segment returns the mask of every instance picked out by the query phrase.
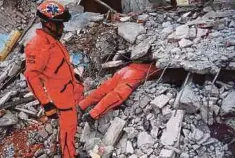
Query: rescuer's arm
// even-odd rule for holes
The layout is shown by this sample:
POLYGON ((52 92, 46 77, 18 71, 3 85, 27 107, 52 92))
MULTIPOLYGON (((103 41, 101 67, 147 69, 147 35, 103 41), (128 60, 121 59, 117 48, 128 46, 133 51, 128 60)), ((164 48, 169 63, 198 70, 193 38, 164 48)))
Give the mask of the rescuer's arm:
POLYGON ((47 58, 49 58, 45 51, 49 51, 42 48, 40 49, 36 49, 36 48, 32 50, 30 46, 28 48, 27 46, 25 50, 26 58, 26 69, 25 73, 24 73, 29 86, 31 90, 34 95, 42 105, 49 103, 50 101, 47 94, 46 94, 43 83, 42 73, 46 66, 46 64, 48 60, 47 58))

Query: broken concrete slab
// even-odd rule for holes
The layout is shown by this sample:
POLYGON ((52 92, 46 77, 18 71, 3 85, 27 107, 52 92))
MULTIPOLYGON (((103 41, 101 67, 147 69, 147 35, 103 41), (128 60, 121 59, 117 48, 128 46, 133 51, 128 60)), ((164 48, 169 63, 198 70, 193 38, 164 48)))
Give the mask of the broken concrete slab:
POLYGON ((117 145, 117 148, 121 150, 121 153, 125 153, 126 152, 126 148, 128 139, 128 135, 126 134, 124 134, 120 140, 117 145))
POLYGON ((124 39, 133 44, 135 41, 137 36, 146 32, 145 28, 140 24, 129 22, 125 22, 127 23, 122 23, 118 25, 118 34, 124 38, 124 39))
POLYGON ((172 115, 169 121, 167 122, 166 129, 163 133, 161 139, 161 143, 164 145, 174 146, 176 142, 177 143, 178 143, 180 138, 180 133, 183 119, 185 111, 183 110, 176 110, 178 111, 174 111, 173 110, 172 115))
POLYGON ((7 79, 8 75, 8 71, 5 71, 1 73, 0 78, 0 83, 1 83, 7 79))
POLYGON ((153 137, 146 132, 143 132, 139 133, 137 140, 137 144, 140 149, 142 146, 152 146, 154 144, 154 140, 153 137))
POLYGON ((188 47, 194 44, 193 43, 193 42, 184 38, 179 41, 179 46, 182 48, 188 47))
POLYGON ((147 14, 143 14, 138 16, 138 21, 144 22, 148 20, 149 19, 149 15, 147 14))
POLYGON ((75 33, 69 32, 65 34, 63 38, 63 41, 68 42, 73 38, 74 34, 75 33))
MULTIPOLYGON (((182 96, 181 96, 178 109, 186 110, 187 113, 194 113, 198 110, 200 109, 200 97, 197 95, 196 94, 190 86, 191 85, 187 85, 184 89, 182 89, 183 91, 182 96)), ((179 95, 176 97, 180 97, 179 95)))
POLYGON ((176 28, 176 30, 175 35, 179 37, 179 39, 184 38, 188 38, 189 36, 189 29, 188 25, 182 25, 176 28))
POLYGON ((23 120, 27 120, 29 117, 26 113, 22 112, 20 112, 18 116, 19 118, 23 120))
POLYGON ((125 22, 130 21, 131 17, 129 16, 125 17, 121 17, 120 20, 121 22, 125 22))
POLYGON ((134 152, 134 151, 131 141, 127 141, 126 149, 126 153, 129 154, 133 154, 134 152))
POLYGON ((42 129, 38 131, 38 135, 39 135, 44 139, 45 139, 49 136, 48 132, 44 129, 42 129))
POLYGON ((209 32, 209 30, 208 29, 204 29, 198 28, 197 31, 197 37, 202 37, 206 36, 209 32))
POLYGON ((129 139, 133 139, 133 138, 137 137, 138 133, 138 131, 133 127, 126 127, 123 129, 127 134, 129 139))
POLYGON ((195 141, 199 141, 204 137, 204 133, 200 130, 199 129, 195 129, 192 134, 191 136, 195 141))
POLYGON ((97 144, 99 147, 101 143, 102 145, 102 142, 100 138, 90 138, 90 139, 86 141, 85 146, 84 146, 87 151, 94 149, 94 148, 97 144))
POLYGON ((197 32, 196 28, 193 27, 189 29, 188 39, 189 37, 189 39, 193 39, 196 38, 197 34, 197 32))
POLYGON ((102 156, 102 158, 110 158, 113 150, 114 150, 114 147, 112 146, 105 146, 104 148, 104 152, 102 156))
POLYGON ((88 123, 86 121, 84 128, 83 128, 80 140, 83 144, 84 143, 92 137, 90 137, 91 133, 91 129, 88 123))
POLYGON ((224 115, 229 113, 233 113, 235 110, 235 96, 234 98, 235 94, 235 90, 233 90, 223 99, 221 107, 221 115, 224 115))
POLYGON ((169 26, 167 27, 162 30, 162 32, 163 34, 170 35, 174 30, 173 26, 169 26))
POLYGON ((209 18, 222 18, 234 15, 234 11, 232 10, 227 10, 223 11, 218 11, 214 12, 216 11, 211 11, 204 15, 204 17, 209 18))
POLYGON ((107 62, 101 65, 103 69, 104 68, 112 68, 122 66, 126 64, 125 62, 121 60, 116 60, 118 61, 113 61, 107 62))
POLYGON ((150 37, 146 39, 140 43, 135 47, 134 48, 131 53, 131 59, 133 60, 138 59, 145 56, 148 52, 150 48, 152 43, 152 42, 157 38, 153 36, 151 37, 150 37))
POLYGON ((138 156, 134 154, 130 156, 128 157, 130 158, 138 158, 138 156))
POLYGON ((161 109, 167 104, 170 99, 169 97, 163 94, 158 96, 153 100, 152 99, 151 104, 155 106, 154 107, 161 109))
POLYGON ((152 120, 150 121, 152 128, 150 133, 153 138, 157 139, 159 130, 160 129, 161 121, 159 120, 152 120))
POLYGON ((172 150, 166 149, 162 149, 160 153, 159 158, 175 158, 176 155, 174 151, 172 150))
POLYGON ((14 125, 18 123, 18 119, 14 114, 9 111, 7 111, 5 115, 0 118, 0 127, 4 127, 14 125))
POLYGON ((145 97, 140 98, 139 106, 142 108, 145 108, 150 102, 151 101, 149 97, 147 96, 143 96, 145 97))
POLYGON ((206 28, 214 26, 215 21, 212 19, 210 19, 206 17, 198 17, 198 18, 192 21, 189 21, 185 24, 189 26, 194 25, 200 25, 201 28, 206 28))
POLYGON ((105 135, 102 141, 103 141, 104 144, 109 146, 113 146, 120 137, 120 136, 122 133, 122 131, 125 125, 126 125, 126 121, 117 117, 112 121, 111 125, 105 135))
POLYGON ((15 63, 17 62, 13 63, 13 64, 9 70, 8 75, 10 77, 11 77, 17 73, 17 71, 18 73, 21 68, 21 63, 17 63, 19 62, 15 63))
POLYGON ((17 94, 17 92, 15 91, 9 91, 11 92, 7 92, 1 99, 0 97, 0 106, 4 104, 13 96, 17 94))

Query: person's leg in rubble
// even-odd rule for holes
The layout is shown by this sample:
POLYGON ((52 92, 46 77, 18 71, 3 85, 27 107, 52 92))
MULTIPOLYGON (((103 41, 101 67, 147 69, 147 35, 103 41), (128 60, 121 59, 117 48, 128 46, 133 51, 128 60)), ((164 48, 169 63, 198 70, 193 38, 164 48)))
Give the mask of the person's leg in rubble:
POLYGON ((76 154, 75 144, 74 140, 76 132, 77 124, 77 114, 76 109, 77 108, 73 107, 69 109, 63 109, 65 110, 60 109, 59 111, 59 115, 60 133, 60 141, 62 152, 62 157, 65 158, 74 158, 76 154))
POLYGON ((95 104, 99 102, 100 100, 110 92, 117 86, 120 80, 127 68, 123 68, 116 73, 115 72, 114 76, 106 81, 90 94, 84 99, 81 101, 80 101, 79 105, 80 109, 84 111, 85 110, 90 106, 95 104))

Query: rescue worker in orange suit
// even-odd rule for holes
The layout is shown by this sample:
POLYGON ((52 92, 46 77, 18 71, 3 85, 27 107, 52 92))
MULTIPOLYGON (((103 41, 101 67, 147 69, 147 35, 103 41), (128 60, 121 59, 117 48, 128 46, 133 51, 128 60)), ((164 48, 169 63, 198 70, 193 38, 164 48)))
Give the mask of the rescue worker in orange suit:
POLYGON ((60 133, 60 142, 63 158, 82 158, 91 157, 83 153, 76 153, 75 144, 75 136, 77 125, 77 114, 76 107, 83 92, 83 84, 76 79, 70 61, 69 55, 66 49, 59 40, 62 35, 64 26, 63 23, 69 21, 71 16, 68 10, 64 6, 57 2, 53 1, 45 1, 39 5, 37 9, 37 16, 41 19, 42 29, 36 30, 36 35, 27 44, 25 48, 26 58, 26 68, 25 75, 29 86, 34 95, 43 107, 48 118, 55 118, 59 117, 60 133))
POLYGON ((89 112, 90 113, 85 113, 83 116, 83 120, 88 122, 89 124, 93 126, 96 119, 97 120, 98 119, 107 112, 112 109, 116 108, 123 103, 138 86, 147 78, 151 76, 156 76, 159 74, 159 70, 155 67, 155 64, 151 63, 152 64, 136 63, 132 63, 127 66, 121 69, 114 74, 114 76, 106 81, 100 86, 95 90, 90 93, 86 98, 79 103, 79 107, 82 112, 84 112, 88 107, 93 105, 96 104, 89 112))

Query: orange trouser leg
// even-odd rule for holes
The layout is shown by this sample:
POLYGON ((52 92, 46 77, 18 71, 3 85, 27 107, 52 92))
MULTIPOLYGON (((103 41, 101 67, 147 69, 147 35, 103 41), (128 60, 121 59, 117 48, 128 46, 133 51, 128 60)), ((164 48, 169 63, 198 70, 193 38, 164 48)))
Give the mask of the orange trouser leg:
POLYGON ((106 81, 100 86, 85 98, 84 100, 80 101, 79 105, 82 110, 85 110, 90 106, 99 102, 105 95, 113 90, 117 85, 121 77, 119 73, 116 73, 114 76, 106 81))
POLYGON ((77 115, 76 108, 74 107, 70 110, 65 110, 67 111, 60 110, 59 114, 60 132, 60 141, 63 158, 74 158, 74 155, 76 155, 75 142, 74 138, 75 138, 76 131, 77 125, 77 115))
MULTIPOLYGON (((93 109, 89 112, 92 118, 97 119, 108 111, 118 106, 124 102, 127 99, 134 89, 127 84, 124 83, 124 84, 121 83, 111 92, 106 95, 93 109)), ((140 83, 140 81, 135 81, 138 82, 140 83)))

